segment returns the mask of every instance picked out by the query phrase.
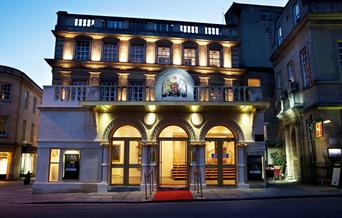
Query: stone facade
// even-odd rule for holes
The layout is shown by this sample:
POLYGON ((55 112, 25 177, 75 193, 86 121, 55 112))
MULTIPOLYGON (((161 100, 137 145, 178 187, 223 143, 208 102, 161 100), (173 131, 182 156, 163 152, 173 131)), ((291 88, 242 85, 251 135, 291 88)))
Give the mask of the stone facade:
POLYGON ((41 88, 22 72, 13 68, 5 66, 0 66, 0 81, 1 89, 0 110, 2 133, 0 137, 0 155, 2 167, 1 178, 10 180, 13 179, 18 179, 21 175, 26 174, 29 169, 34 176, 35 172, 36 150, 38 134, 39 118, 39 110, 36 108, 40 105, 42 97, 42 92, 41 88))
POLYGON ((158 187, 181 187, 189 188, 199 181, 205 185, 225 185, 237 187, 248 187, 252 185, 265 185, 265 165, 264 114, 270 103, 270 98, 264 99, 264 77, 257 77, 256 83, 249 85, 248 80, 252 74, 239 66, 239 37, 236 29, 226 25, 145 19, 117 17, 108 17, 72 14, 65 12, 58 12, 58 20, 54 33, 56 37, 55 58, 46 60, 52 68, 53 79, 52 86, 45 86, 41 108, 37 174, 36 181, 33 186, 33 192, 101 191, 145 188, 148 184, 158 187))

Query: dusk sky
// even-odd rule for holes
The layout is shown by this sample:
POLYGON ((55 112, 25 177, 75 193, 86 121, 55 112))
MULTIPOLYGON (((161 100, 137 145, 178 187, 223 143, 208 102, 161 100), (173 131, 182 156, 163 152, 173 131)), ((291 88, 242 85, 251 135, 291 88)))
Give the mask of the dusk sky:
MULTIPOLYGON (((53 58, 55 39, 51 31, 56 23, 57 16, 56 11, 66 11, 70 13, 76 13, 94 15, 121 16, 131 17, 163 19, 216 23, 223 23, 222 15, 232 4, 233 0, 174 0, 170 1, 154 0, 100 0, 96 1, 92 0, 80 0, 76 1, 66 0, 0 0, 0 64, 16 68, 24 72, 34 80, 40 86, 51 84, 51 67, 45 62, 44 58, 53 58)), ((243 3, 282 6, 286 4, 287 0, 240 0, 236 2, 243 3)))

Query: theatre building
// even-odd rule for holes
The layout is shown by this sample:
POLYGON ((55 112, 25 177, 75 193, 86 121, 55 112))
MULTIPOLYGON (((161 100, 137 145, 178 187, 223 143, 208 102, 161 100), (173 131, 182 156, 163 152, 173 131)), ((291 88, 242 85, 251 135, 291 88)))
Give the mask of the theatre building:
POLYGON ((263 97, 263 81, 257 78, 249 77, 245 69, 239 67, 239 47, 238 32, 228 25, 161 20, 82 15, 59 11, 57 24, 52 32, 56 38, 54 58, 45 59, 51 67, 53 76, 52 85, 44 86, 39 132, 37 174, 33 188, 33 192, 64 192, 69 191, 102 192, 120 190, 142 190, 148 185, 152 184, 157 188, 189 188, 194 185, 194 181, 201 181, 204 187, 217 186, 248 187, 265 184, 265 163, 264 112, 270 104, 263 97))

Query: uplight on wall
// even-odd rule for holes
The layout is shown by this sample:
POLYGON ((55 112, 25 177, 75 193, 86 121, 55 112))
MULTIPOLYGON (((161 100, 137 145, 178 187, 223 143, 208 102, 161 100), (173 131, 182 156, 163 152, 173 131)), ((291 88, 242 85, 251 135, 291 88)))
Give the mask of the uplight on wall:
POLYGON ((156 109, 156 105, 148 105, 148 109, 150 112, 154 112, 156 109))

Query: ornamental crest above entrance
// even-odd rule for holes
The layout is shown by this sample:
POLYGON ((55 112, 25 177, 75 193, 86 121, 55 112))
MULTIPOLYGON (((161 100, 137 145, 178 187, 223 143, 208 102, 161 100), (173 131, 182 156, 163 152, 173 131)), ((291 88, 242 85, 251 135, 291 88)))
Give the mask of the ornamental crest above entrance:
POLYGON ((194 82, 190 75, 184 70, 175 68, 168 68, 161 72, 158 76, 156 82, 156 101, 193 101, 194 99, 193 92, 194 94, 194 82))

